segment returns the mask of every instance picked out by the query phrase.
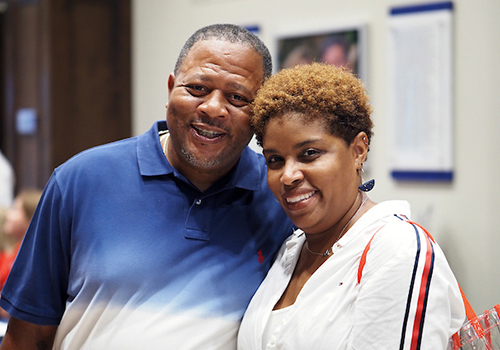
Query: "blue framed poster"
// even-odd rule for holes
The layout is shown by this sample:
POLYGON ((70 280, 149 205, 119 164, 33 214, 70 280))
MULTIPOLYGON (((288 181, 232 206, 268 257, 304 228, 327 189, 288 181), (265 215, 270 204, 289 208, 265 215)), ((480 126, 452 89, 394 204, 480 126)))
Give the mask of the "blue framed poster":
POLYGON ((390 10, 389 42, 389 54, 388 63, 390 92, 391 158, 391 175, 395 180, 452 181, 454 164, 453 157, 453 62, 452 23, 453 5, 450 1, 420 5, 396 7, 390 10))

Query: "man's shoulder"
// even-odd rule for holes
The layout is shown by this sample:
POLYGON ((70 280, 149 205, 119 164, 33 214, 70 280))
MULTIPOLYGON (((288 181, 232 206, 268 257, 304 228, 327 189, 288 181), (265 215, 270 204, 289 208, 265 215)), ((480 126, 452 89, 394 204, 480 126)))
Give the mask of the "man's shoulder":
POLYGON ((75 155, 60 166, 68 168, 82 166, 87 166, 91 164, 99 164, 103 162, 108 163, 114 161, 119 164, 125 164, 130 158, 136 163, 137 153, 137 147, 138 143, 143 143, 147 148, 151 142, 158 142, 153 136, 158 134, 158 127, 161 126, 162 121, 158 121, 146 132, 140 135, 127 138, 96 146, 85 150, 75 155))
POLYGON ((54 172, 59 179, 64 178, 69 179, 73 178, 83 180, 81 179, 101 178, 111 175, 122 170, 131 171, 130 167, 137 163, 137 153, 136 148, 137 136, 90 148, 75 155, 55 169, 54 172))
POLYGON ((63 164, 68 166, 82 164, 80 163, 88 164, 88 162, 98 162, 104 160, 110 161, 108 160, 115 158, 121 158, 130 154, 132 150, 134 154, 135 153, 137 137, 132 137, 130 138, 124 139, 101 145, 96 146, 83 151, 75 155, 63 164))

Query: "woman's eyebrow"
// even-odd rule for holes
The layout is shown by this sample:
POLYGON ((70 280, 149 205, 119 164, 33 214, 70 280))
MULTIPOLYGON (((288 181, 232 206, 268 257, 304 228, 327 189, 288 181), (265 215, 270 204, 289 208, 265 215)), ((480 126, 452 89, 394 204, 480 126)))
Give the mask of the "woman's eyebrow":
MULTIPOLYGON (((293 146, 294 149, 299 149, 310 144, 316 143, 317 142, 321 140, 320 138, 313 138, 301 142, 293 146)), ((277 150, 269 148, 263 149, 262 153, 277 153, 277 150)))

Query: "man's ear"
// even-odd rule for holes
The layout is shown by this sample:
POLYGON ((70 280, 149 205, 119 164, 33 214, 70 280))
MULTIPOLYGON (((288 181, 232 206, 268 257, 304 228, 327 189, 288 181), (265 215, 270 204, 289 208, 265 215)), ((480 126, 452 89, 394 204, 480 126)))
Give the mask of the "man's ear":
POLYGON ((174 73, 171 73, 168 78, 167 86, 168 88, 168 95, 170 98, 170 95, 173 90, 175 83, 175 78, 174 73))

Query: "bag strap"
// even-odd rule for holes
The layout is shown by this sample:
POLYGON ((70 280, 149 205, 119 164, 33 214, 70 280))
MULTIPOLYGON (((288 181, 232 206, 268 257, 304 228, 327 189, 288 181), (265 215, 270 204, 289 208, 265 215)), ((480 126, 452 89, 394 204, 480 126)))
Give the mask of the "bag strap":
MULTIPOLYGON (((481 328, 481 336, 484 335, 484 330, 483 332, 482 327, 477 319, 477 316, 469 302, 464 293, 460 285, 459 286, 459 287, 462 297, 464 304, 467 319, 472 322, 472 320, 476 320, 479 325, 481 328)), ((480 335, 476 329, 476 333, 478 333, 478 337, 480 335)))

